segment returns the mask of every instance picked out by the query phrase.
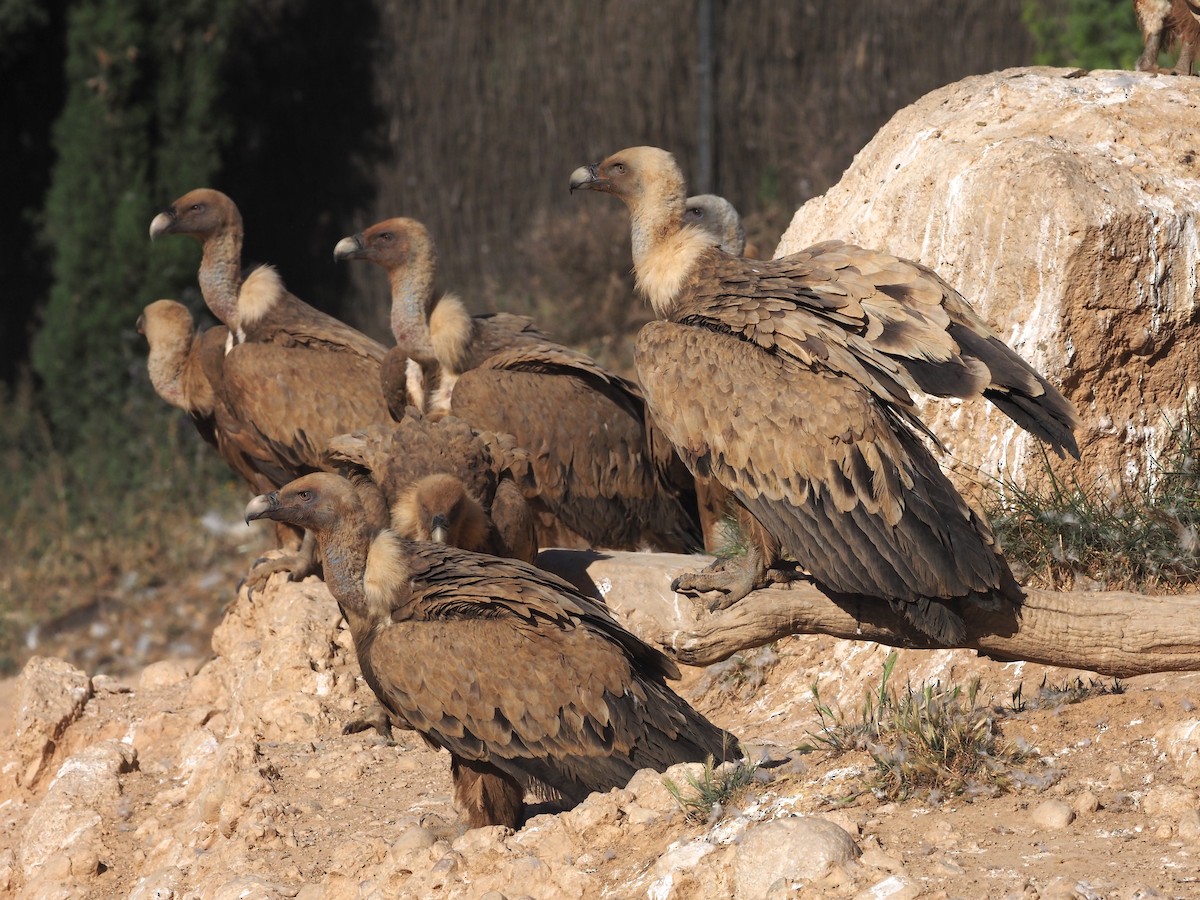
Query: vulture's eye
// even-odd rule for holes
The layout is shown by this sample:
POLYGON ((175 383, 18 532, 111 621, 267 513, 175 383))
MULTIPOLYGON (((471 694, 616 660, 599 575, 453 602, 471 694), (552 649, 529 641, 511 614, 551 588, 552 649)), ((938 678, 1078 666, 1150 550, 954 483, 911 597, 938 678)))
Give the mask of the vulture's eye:
POLYGON ((687 210, 687 215, 692 218, 698 219, 702 219, 704 215, 704 210, 698 207, 694 207, 687 210))
POLYGON ((312 492, 308 490, 303 490, 298 492, 297 497, 302 501, 307 502, 312 499, 312 492))
POLYGON ((383 232, 378 235, 379 239, 386 242, 390 242, 395 239, 395 235, 391 232, 383 232))
POLYGON ((196 203, 190 206, 190 211, 199 212, 203 210, 204 206, 202 203, 196 203))
POLYGON ((614 174, 618 175, 622 175, 626 173, 626 166, 622 163, 616 163, 612 165, 611 170, 614 174))

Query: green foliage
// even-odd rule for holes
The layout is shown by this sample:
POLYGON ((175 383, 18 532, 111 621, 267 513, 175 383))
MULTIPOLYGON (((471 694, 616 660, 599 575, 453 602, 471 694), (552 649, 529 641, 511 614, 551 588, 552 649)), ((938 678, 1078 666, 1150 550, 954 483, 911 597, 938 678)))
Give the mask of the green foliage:
POLYGON ((798 748, 803 752, 822 750, 839 753, 861 750, 868 752, 874 764, 862 790, 894 801, 921 793, 930 796, 997 792, 1017 783, 1037 783, 1017 771, 1027 760, 1026 752, 1001 740, 992 711, 978 704, 979 681, 973 681, 965 688, 928 683, 915 691, 910 685, 900 694, 888 684, 897 658, 894 651, 886 658, 879 688, 866 694, 857 719, 849 719, 841 710, 822 702, 816 683, 811 689, 820 724, 810 743, 798 748))
POLYGON ((714 822, 723 815, 725 806, 739 798, 754 783, 757 765, 746 763, 728 763, 714 769, 713 761, 710 757, 706 762, 700 776, 686 775, 688 791, 671 779, 664 779, 663 784, 689 820, 704 822, 714 822))
POLYGON ((56 447, 82 463, 118 459, 129 450, 131 420, 124 418, 134 393, 147 391, 145 378, 135 377, 144 349, 131 327, 142 307, 156 297, 178 295, 194 280, 195 250, 182 242, 151 248, 146 229, 155 209, 183 190, 207 182, 214 174, 228 129, 222 127, 214 109, 222 53, 234 5, 228 0, 206 0, 164 5, 145 0, 89 0, 73 7, 68 18, 67 100, 53 132, 56 157, 46 203, 44 238, 52 250, 52 285, 31 350, 31 362, 43 389, 43 402, 56 447))
POLYGON ((1162 453, 1151 458, 1145 472, 1133 482, 1090 486, 1058 478, 1046 460, 1044 486, 1030 489, 1006 480, 997 483, 985 509, 1006 556, 1020 577, 1029 574, 1048 587, 1069 586, 1083 577, 1110 589, 1184 588, 1200 581, 1200 417, 1189 407, 1178 422, 1167 420, 1162 453))
POLYGON ((1034 62, 1041 65, 1072 66, 1088 69, 1131 69, 1143 47, 1131 3, 1108 0, 1025 0, 1022 9, 1022 20, 1036 44, 1034 62))

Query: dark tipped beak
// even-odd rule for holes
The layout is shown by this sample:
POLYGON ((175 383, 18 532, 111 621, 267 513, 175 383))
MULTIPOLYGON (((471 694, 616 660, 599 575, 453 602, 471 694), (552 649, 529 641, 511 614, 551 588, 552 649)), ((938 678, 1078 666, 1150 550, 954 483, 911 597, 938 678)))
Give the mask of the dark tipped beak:
POLYGON ((573 192, 578 189, 593 189, 605 182, 597 176, 596 166, 592 165, 578 167, 571 175, 570 180, 570 191, 573 192))
POLYGON ((449 527, 446 515, 442 513, 437 513, 431 518, 430 541, 441 543, 447 543, 449 536, 449 527))
POLYGON ((145 315, 144 313, 138 316, 136 323, 136 330, 138 334, 143 335, 145 334, 145 315))
POLYGON ((363 252, 364 246, 361 233, 341 239, 334 248, 334 258, 338 261, 355 258, 363 252))
POLYGON ((155 216, 150 225, 149 234, 152 240, 164 233, 170 230, 174 223, 176 217, 173 209, 168 209, 155 216))
POLYGON ((249 502, 245 508, 245 520, 247 525, 253 520, 271 516, 269 514, 278 508, 279 495, 276 491, 268 494, 258 495, 249 502))

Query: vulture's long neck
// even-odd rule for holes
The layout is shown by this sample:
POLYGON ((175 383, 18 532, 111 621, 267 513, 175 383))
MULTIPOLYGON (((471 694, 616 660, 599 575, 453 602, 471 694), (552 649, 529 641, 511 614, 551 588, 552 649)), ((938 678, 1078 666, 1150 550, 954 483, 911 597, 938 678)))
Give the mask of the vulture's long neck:
POLYGON ((342 515, 332 530, 319 532, 317 536, 322 552, 324 581, 352 624, 354 619, 362 619, 366 617, 368 605, 364 587, 364 574, 367 569, 367 559, 372 537, 364 514, 360 510, 342 515))
POLYGON ((211 235, 203 242, 203 255, 199 273, 199 284, 206 304, 216 317, 232 331, 237 329, 237 299, 241 284, 241 257, 243 237, 241 226, 237 225, 211 235))
POLYGON ((434 350, 430 334, 429 315, 434 303, 434 282, 436 274, 436 264, 430 257, 405 266, 389 269, 389 276, 392 296, 391 329, 398 346, 412 357, 426 358, 433 355, 434 350))
POLYGON ((191 332, 185 334, 173 335, 168 341, 158 341, 150 347, 147 365, 148 374, 155 390, 163 400, 176 407, 185 410, 189 409, 183 378, 184 369, 187 361, 193 336, 191 332))
POLYGON ((682 224, 686 190, 681 182, 663 187, 656 193, 646 195, 630 207, 631 218, 633 262, 638 289, 646 296, 658 318, 669 320, 682 288, 703 251, 717 243, 716 237, 700 228, 682 224))

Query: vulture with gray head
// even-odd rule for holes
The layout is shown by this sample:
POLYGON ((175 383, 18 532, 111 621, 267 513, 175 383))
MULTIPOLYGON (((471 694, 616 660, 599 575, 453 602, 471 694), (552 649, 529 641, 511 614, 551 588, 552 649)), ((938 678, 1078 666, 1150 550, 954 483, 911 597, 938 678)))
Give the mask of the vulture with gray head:
POLYGON ((717 245, 720 250, 734 256, 743 256, 746 245, 745 232, 741 217, 734 206, 726 198, 713 194, 690 196, 685 202, 683 220, 686 225, 695 225, 712 233, 717 239, 717 245))
POLYGON ((364 678, 391 715, 451 754, 456 801, 472 827, 491 825, 520 826, 525 790, 552 792, 575 804, 592 792, 621 787, 642 767, 661 771, 676 762, 735 757, 737 740, 702 717, 665 684, 679 673, 671 661, 620 626, 603 606, 554 576, 519 561, 499 559, 437 544, 401 540, 393 531, 372 529, 352 485, 334 474, 320 473, 300 479, 271 494, 257 497, 246 507, 246 519, 268 518, 291 523, 316 533, 326 560, 326 582, 348 621, 364 678))
MULTIPOLYGON (((222 363, 220 383, 213 385, 229 417, 227 428, 240 451, 275 488, 305 473, 321 470, 325 446, 332 437, 391 419, 379 391, 380 364, 385 354, 383 346, 329 315, 316 310, 289 292, 273 267, 263 265, 241 279, 242 218, 234 202, 216 190, 200 189, 187 193, 154 219, 149 230, 152 238, 168 233, 193 236, 204 248, 198 278, 206 303, 231 334, 222 363)), ((300 554, 256 565, 251 577, 252 586, 261 583, 275 571, 286 571, 299 578, 315 569, 314 543, 307 541, 300 554)))
POLYGON ((506 435, 479 432, 454 416, 432 419, 411 408, 402 420, 335 437, 328 444, 325 469, 350 478, 361 490, 377 492, 376 507, 390 511, 385 521, 373 522, 381 528, 389 525, 405 539, 436 540, 469 550, 533 562, 538 550, 533 515, 522 489, 530 478, 528 456, 506 435))
POLYGON ((658 320, 644 327, 636 341, 636 363, 651 412, 695 474, 715 479, 733 494, 752 542, 747 556, 677 580, 681 591, 718 594, 714 605, 726 605, 784 575, 791 559, 834 596, 887 599, 924 633, 945 644, 960 643, 967 604, 1004 598, 1017 603, 1022 597, 986 521, 966 504, 942 472, 921 438, 937 441, 915 414, 911 393, 920 390, 940 396, 985 397, 1056 451, 1077 454, 1073 430, 1078 420, 1072 404, 999 339, 951 286, 923 265, 835 240, 779 260, 738 259, 718 250, 713 234, 684 222, 686 184, 672 155, 655 147, 627 149, 571 174, 571 188, 609 192, 625 202, 631 214, 633 258, 639 290, 649 299, 658 320))
MULTIPOLYGON (((522 316, 470 317, 459 301, 435 290, 436 250, 427 230, 416 220, 395 217, 339 242, 334 252, 337 259, 364 259, 386 269, 392 289, 392 325, 399 353, 419 362, 424 382, 424 407, 432 413, 449 412, 481 430, 511 434, 530 455, 537 495, 529 497, 539 508, 539 544, 558 545, 635 549, 645 543, 663 550, 687 551, 702 543, 691 480, 666 441, 653 442, 640 390, 583 354, 546 339, 522 316)), ((393 366, 395 380, 401 380, 402 366, 393 366)))

